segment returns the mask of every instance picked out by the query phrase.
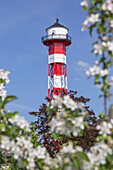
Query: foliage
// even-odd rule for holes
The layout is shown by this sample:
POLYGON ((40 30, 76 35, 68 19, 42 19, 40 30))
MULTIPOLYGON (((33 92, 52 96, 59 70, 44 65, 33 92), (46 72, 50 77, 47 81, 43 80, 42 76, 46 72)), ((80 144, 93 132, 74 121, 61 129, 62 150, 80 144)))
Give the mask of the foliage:
POLYGON ((20 117, 17 112, 11 113, 13 112, 8 111, 6 105, 10 102, 16 99, 16 97, 14 96, 7 96, 7 92, 5 89, 5 84, 8 83, 9 83, 9 77, 8 79, 9 72, 5 72, 4 70, 0 70, 0 116, 0 169, 15 169, 15 170, 20 168, 23 169, 33 169, 36 167, 35 163, 35 159, 41 159, 45 158, 45 148, 42 147, 38 145, 36 149, 33 148, 33 145, 31 141, 31 137, 28 136, 28 133, 30 133, 30 131, 28 122, 23 118, 25 117, 20 117), (42 154, 38 155, 35 153, 40 153, 38 152, 42 152, 42 154))
MULTIPOLYGON (((68 93, 68 94, 74 101, 79 102, 83 102, 85 105, 85 109, 88 113, 88 115, 86 119, 85 117, 85 121, 88 125, 88 128, 85 128, 82 136, 78 136, 76 137, 72 135, 68 137, 64 136, 59 139, 54 141, 53 136, 54 138, 54 134, 51 134, 50 124, 48 125, 49 122, 47 110, 46 111, 47 105, 43 103, 42 106, 40 106, 39 112, 30 112, 30 116, 31 115, 35 116, 37 120, 36 121, 31 123, 31 125, 33 125, 35 129, 35 134, 37 137, 40 136, 40 138, 37 143, 43 143, 47 149, 50 155, 52 156, 61 149, 60 145, 61 145, 68 142, 68 141, 72 141, 72 142, 76 141, 78 145, 82 147, 84 151, 87 150, 89 150, 92 145, 93 145, 96 140, 97 134, 98 136, 98 131, 96 128, 97 123, 99 122, 96 117, 94 111, 89 109, 89 106, 87 106, 87 101, 88 103, 90 99, 88 98, 82 97, 84 96, 77 97, 77 92, 75 91, 70 90, 68 93), (50 149, 53 148, 55 149, 50 149)), ((66 95, 63 91, 62 96, 66 95)), ((47 97, 48 102, 50 102, 50 101, 47 97)), ((55 112, 54 114, 56 114, 55 112)), ((50 114, 49 115, 50 117, 50 114)))
POLYGON ((101 87, 102 95, 100 95, 100 97, 104 97, 104 106, 105 114, 106 118, 108 116, 107 107, 107 99, 110 99, 111 94, 112 95, 110 91, 111 87, 111 83, 113 82, 113 77, 112 75, 110 79, 109 77, 108 74, 109 76, 110 67, 112 67, 113 61, 113 1, 111 0, 85 0, 81 3, 82 7, 83 5, 84 11, 87 11, 88 15, 86 19, 83 24, 82 31, 88 29, 91 37, 93 35, 93 31, 95 28, 97 35, 97 41, 93 43, 93 48, 92 52, 98 57, 98 61, 95 61, 95 62, 94 66, 89 69, 86 73, 88 77, 94 76, 95 80, 94 84, 99 84, 101 87))

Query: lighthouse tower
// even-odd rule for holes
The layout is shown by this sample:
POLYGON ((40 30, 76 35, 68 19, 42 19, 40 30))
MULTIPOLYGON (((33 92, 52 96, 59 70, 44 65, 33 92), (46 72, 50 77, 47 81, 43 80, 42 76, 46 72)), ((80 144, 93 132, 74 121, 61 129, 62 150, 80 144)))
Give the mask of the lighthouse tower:
POLYGON ((51 26, 46 29, 46 36, 42 37, 42 43, 46 46, 48 46, 48 97, 49 99, 53 99, 54 97, 54 95, 61 95, 62 91, 65 91, 67 94, 67 71, 66 54, 66 47, 70 45, 71 43, 71 38, 68 34, 69 29, 64 26, 60 24, 58 19, 56 19, 56 23, 55 23, 51 26))

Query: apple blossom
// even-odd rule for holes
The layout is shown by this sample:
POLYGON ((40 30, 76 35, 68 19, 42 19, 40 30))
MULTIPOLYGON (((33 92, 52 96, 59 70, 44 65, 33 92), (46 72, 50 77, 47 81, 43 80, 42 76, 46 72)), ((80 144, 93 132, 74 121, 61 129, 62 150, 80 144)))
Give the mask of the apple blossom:
POLYGON ((99 130, 99 134, 104 135, 102 136, 106 136, 112 133, 111 131, 112 125, 111 123, 108 123, 104 121, 104 123, 103 121, 101 125, 97 125, 96 129, 97 128, 99 130))
POLYGON ((111 12, 112 14, 113 12, 113 1, 111 0, 107 0, 102 6, 102 10, 111 12))
POLYGON ((110 27, 113 28, 113 20, 111 20, 110 23, 110 27))
POLYGON ((91 24, 95 24, 95 23, 99 22, 100 18, 99 20, 99 14, 98 13, 96 14, 91 14, 89 17, 89 21, 91 24))
POLYGON ((112 52, 113 55, 113 41, 109 41, 108 40, 107 45, 108 50, 112 52))
POLYGON ((8 120, 11 124, 15 124, 14 123, 22 129, 26 128, 27 131, 30 131, 29 127, 29 123, 26 121, 24 117, 21 117, 17 114, 11 118, 8 119, 8 120))
POLYGON ((81 30, 83 31, 87 29, 90 25, 93 25, 100 21, 99 14, 97 13, 98 14, 93 14, 93 13, 87 17, 83 24, 83 26, 81 30))
POLYGON ((113 77, 112 75, 110 81, 113 82, 113 77))
POLYGON ((100 76, 103 77, 108 75, 109 73, 110 72, 106 69, 102 70, 100 70, 100 76))
POLYGON ((90 6, 88 4, 89 0, 85 0, 81 2, 80 5, 86 7, 90 6))

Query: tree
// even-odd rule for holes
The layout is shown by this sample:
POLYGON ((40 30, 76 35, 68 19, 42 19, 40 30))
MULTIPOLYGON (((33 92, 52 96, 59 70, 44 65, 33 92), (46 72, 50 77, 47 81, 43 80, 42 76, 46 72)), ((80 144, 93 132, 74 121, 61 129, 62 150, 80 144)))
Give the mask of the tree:
MULTIPOLYGON (((46 111, 47 105, 43 103, 42 106, 40 106, 39 112, 31 112, 28 114, 35 116, 37 120, 31 123, 31 124, 36 131, 35 135, 39 138, 37 142, 37 143, 41 144, 40 143, 44 144, 48 151, 53 158, 54 154, 54 153, 58 152, 63 144, 69 142, 67 141, 72 141, 72 142, 76 141, 78 145, 82 147, 85 150, 83 151, 88 151, 90 148, 95 142, 98 135, 98 131, 96 128, 98 122, 97 117, 96 118, 94 111, 89 109, 89 106, 87 106, 87 102, 91 101, 90 100, 89 98, 86 98, 82 96, 80 97, 76 97, 77 93, 77 91, 72 91, 71 89, 68 93, 73 100, 77 102, 83 102, 85 105, 85 109, 87 112, 89 117, 85 118, 85 122, 90 126, 87 128, 85 128, 83 135, 78 137, 74 137, 72 134, 71 137, 67 137, 63 136, 62 140, 60 137, 58 140, 54 140, 54 139, 51 132, 51 128, 48 123, 49 123, 47 109, 46 111)), ((62 96, 66 95, 66 93, 64 92, 62 92, 62 96)), ((49 102, 51 101, 47 98, 45 99, 49 102)), ((56 114, 55 112, 54 114, 56 114)))

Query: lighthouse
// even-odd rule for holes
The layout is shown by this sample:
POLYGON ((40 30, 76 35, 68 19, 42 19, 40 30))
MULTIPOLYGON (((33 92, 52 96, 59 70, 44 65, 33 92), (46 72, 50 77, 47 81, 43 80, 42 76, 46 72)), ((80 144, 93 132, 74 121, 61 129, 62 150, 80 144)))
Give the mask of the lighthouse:
POLYGON ((42 43, 46 46, 48 47, 48 98, 50 99, 54 99, 54 95, 61 95, 62 91, 65 91, 67 94, 67 70, 66 53, 66 49, 71 43, 71 37, 68 35, 69 29, 63 25, 60 24, 58 19, 56 19, 56 22, 51 26, 46 29, 46 36, 42 37, 42 43))

